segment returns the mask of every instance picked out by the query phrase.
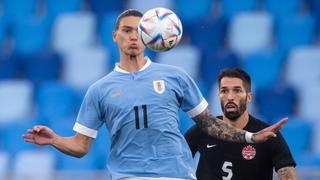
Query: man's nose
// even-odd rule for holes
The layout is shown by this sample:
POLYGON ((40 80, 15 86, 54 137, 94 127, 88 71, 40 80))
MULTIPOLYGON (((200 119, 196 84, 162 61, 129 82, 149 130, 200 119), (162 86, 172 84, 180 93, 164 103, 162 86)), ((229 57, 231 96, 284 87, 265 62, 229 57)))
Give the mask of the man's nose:
POLYGON ((233 101, 235 96, 234 93, 231 92, 227 94, 227 99, 233 101))

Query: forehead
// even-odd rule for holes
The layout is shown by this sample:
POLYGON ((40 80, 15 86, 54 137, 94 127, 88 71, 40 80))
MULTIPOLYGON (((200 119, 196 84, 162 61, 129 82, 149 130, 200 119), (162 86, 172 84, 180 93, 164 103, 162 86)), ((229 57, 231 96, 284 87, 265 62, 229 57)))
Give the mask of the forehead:
POLYGON ((140 20, 141 18, 142 17, 132 16, 127 16, 125 17, 124 17, 120 20, 119 27, 127 26, 130 27, 137 28, 140 20))
POLYGON ((239 87, 244 88, 243 83, 243 81, 239 78, 227 77, 225 77, 221 79, 220 85, 221 89, 223 87, 239 87))

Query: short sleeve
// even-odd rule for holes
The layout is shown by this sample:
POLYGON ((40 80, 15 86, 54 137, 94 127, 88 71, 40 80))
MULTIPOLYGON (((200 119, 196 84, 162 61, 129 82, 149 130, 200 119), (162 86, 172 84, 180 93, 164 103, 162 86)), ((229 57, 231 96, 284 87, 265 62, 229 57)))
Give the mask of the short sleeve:
POLYGON ((204 98, 197 85, 187 73, 183 72, 183 73, 181 77, 180 84, 182 89, 183 95, 181 98, 181 109, 187 113, 189 117, 193 118, 194 117, 198 115, 206 109, 208 105, 207 101, 204 98))
POLYGON ((288 166, 292 166, 295 167, 296 165, 296 164, 291 153, 289 148, 283 137, 280 133, 277 134, 277 138, 272 139, 271 144, 272 142, 272 145, 268 147, 272 148, 271 153, 272 151, 272 161, 276 171, 278 171, 280 168, 288 166))
POLYGON ((73 130, 84 135, 94 138, 96 138, 99 127, 103 124, 102 117, 99 94, 99 90, 96 86, 91 86, 88 90, 81 105, 77 118, 76 122, 73 128, 73 130))

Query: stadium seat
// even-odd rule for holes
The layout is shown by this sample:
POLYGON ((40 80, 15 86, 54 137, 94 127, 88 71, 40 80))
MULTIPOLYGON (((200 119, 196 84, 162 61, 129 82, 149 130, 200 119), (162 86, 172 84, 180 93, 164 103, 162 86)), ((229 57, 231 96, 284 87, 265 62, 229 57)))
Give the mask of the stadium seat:
POLYGON ((270 13, 271 13, 276 20, 287 17, 289 17, 299 12, 299 8, 301 8, 302 2, 302 0, 289 0, 291 1, 283 0, 265 0, 265 9, 270 13))
POLYGON ((274 85, 280 80, 281 76, 282 69, 284 65, 284 54, 281 50, 277 49, 266 49, 262 51, 257 51, 253 53, 248 54, 243 60, 242 62, 242 66, 247 73, 251 76, 252 80, 252 84, 258 89, 263 88, 274 85))
POLYGON ((160 7, 167 8, 173 10, 173 5, 172 1, 159 1, 141 0, 128 0, 126 7, 139 10, 140 12, 144 13, 149 10, 155 8, 160 7))
POLYGON ((7 35, 7 24, 5 18, 2 16, 0 16, 0 44, 1 46, 4 45, 5 39, 7 35))
MULTIPOLYGON (((284 83, 280 83, 276 85, 275 85, 258 89, 255 95, 254 96, 254 102, 256 106, 256 110, 260 113, 259 114, 266 118, 264 119, 271 124, 277 121, 281 118, 293 115, 297 113, 298 101, 298 97, 297 93, 294 88, 293 88, 289 86, 284 83)), ((256 76, 251 76, 254 77, 256 76)))
POLYGON ((54 19, 58 16, 67 13, 73 13, 78 12, 80 11, 83 4, 83 0, 65 0, 61 1, 51 0, 44 0, 47 12, 47 16, 48 14, 49 18, 54 19))
POLYGON ((237 15, 230 21, 229 38, 229 44, 230 48, 240 55, 246 55, 249 53, 267 48, 271 46, 272 35, 273 27, 273 23, 272 19, 270 15, 266 13, 256 12, 251 12, 249 13, 241 13, 237 15))
POLYGON ((320 97, 320 83, 319 81, 315 81, 314 83, 307 86, 307 85, 302 89, 300 89, 299 94, 299 115, 303 117, 305 117, 317 123, 319 123, 320 117, 319 109, 318 107, 319 99, 316 97, 320 97))
POLYGON ((217 79, 219 74, 222 69, 230 67, 238 67, 240 64, 240 60, 239 58, 234 52, 227 48, 219 48, 206 53, 201 60, 200 67, 200 77, 201 81, 205 84, 206 90, 204 91, 210 91, 210 86, 211 88, 212 84, 217 82, 217 79))
POLYGON ((191 43, 196 46, 202 51, 205 53, 208 53, 224 45, 226 30, 226 23, 223 19, 223 18, 208 16, 210 17, 202 18, 193 23, 192 24, 189 28, 191 43))
POLYGON ((285 139, 294 157, 298 157, 297 156, 307 152, 311 149, 311 142, 313 129, 312 128, 312 123, 307 120, 308 119, 295 117, 289 117, 289 121, 282 127, 281 132, 285 139))
POLYGON ((17 62, 14 57, 13 57, 11 53, 1 52, 0 53, 0 80, 5 80, 12 79, 16 77, 18 73, 18 67, 17 62))
POLYGON ((50 24, 46 18, 44 17, 30 17, 32 18, 27 18, 21 19, 14 24, 13 29, 13 36, 15 44, 15 52, 19 54, 26 54, 33 53, 40 50, 47 48, 49 44, 50 32, 50 24))
POLYGON ((176 7, 175 12, 179 17, 181 20, 183 25, 192 26, 192 23, 196 22, 201 19, 212 14, 211 9, 212 9, 214 5, 212 0, 203 0, 199 1, 195 0, 177 0, 175 6, 176 7))
POLYGON ((38 113, 38 117, 45 120, 54 119, 62 117, 68 117, 76 114, 77 103, 77 99, 76 95, 74 91, 69 85, 61 83, 62 82, 49 82, 43 84, 39 86, 39 90, 37 92, 36 100, 38 113))
POLYGON ((298 89, 298 91, 305 89, 307 87, 312 87, 313 83, 318 82, 320 75, 320 60, 319 62, 320 56, 320 46, 303 46, 301 47, 293 48, 288 57, 285 74, 286 81, 298 89), (302 73, 296 73, 298 72, 304 72, 302 73))
POLYGON ((102 16, 111 12, 119 12, 123 9, 125 5, 124 1, 120 1, 106 0, 92 0, 90 1, 91 9, 98 17, 102 17, 102 16), (112 6, 109 5, 112 4, 112 6))
POLYGON ((106 75, 109 69, 109 55, 107 50, 103 48, 99 47, 94 47, 90 48, 84 48, 76 50, 67 54, 63 62, 64 69, 63 72, 63 81, 67 83, 73 87, 79 90, 87 89, 90 85, 99 79, 106 75))
POLYGON ((60 78, 62 70, 62 65, 61 58, 58 54, 48 50, 47 51, 43 50, 41 50, 36 52, 23 55, 17 55, 17 60, 19 64, 22 68, 23 74, 22 76, 29 80, 36 86, 36 91, 40 84, 44 83, 48 81, 56 81, 60 78))
POLYGON ((32 84, 28 81, 20 80, 7 80, 5 81, 0 81, 0 100, 1 98, 0 105, 0 124, 12 121, 15 121, 20 118, 26 118, 31 116, 32 109, 33 105, 32 101, 33 95, 33 88, 32 84))
POLYGON ((236 4, 233 0, 221 0, 221 3, 222 15, 226 20, 230 20, 231 19, 236 15, 240 13, 247 12, 253 12, 257 9, 258 1, 259 0, 238 0, 236 4))
POLYGON ((277 27, 276 28, 276 33, 278 45, 283 49, 289 51, 291 47, 292 48, 296 46, 307 45, 311 44, 314 36, 315 26, 315 22, 314 17, 313 17, 309 15, 297 15, 295 16, 291 16, 280 20, 277 27))
POLYGON ((197 47, 189 45, 182 45, 182 44, 169 51, 158 54, 157 58, 157 62, 165 64, 173 65, 181 68, 185 70, 195 81, 197 80, 199 71, 200 65, 201 52, 197 49, 197 47))
POLYGON ((0 179, 8 179, 7 175, 8 176, 9 165, 9 161, 10 159, 8 153, 4 151, 0 150, 0 179))
POLYGON ((9 24, 10 25, 14 25, 15 22, 30 16, 34 15, 36 12, 37 0, 2 0, 2 4, 3 14, 6 20, 9 24))
POLYGON ((94 15, 90 13, 74 13, 72 14, 64 14, 58 17, 55 22, 53 26, 52 33, 52 41, 53 49, 60 53, 64 55, 66 53, 81 48, 86 48, 94 45, 95 38, 96 24, 96 20, 94 15))
POLYGON ((37 146, 33 144, 24 142, 23 138, 21 137, 23 134, 27 134, 27 130, 31 128, 38 123, 35 119, 19 119, 19 121, 15 122, 8 123, 3 125, 2 134, 3 145, 3 149, 10 155, 10 158, 15 157, 16 154, 22 151, 27 150, 33 150, 37 148, 37 146))
POLYGON ((23 151, 19 152, 15 158, 15 159, 13 167, 13 180, 29 179, 36 180, 54 180, 55 162, 55 157, 50 152, 43 150, 26 150, 28 151, 23 151))

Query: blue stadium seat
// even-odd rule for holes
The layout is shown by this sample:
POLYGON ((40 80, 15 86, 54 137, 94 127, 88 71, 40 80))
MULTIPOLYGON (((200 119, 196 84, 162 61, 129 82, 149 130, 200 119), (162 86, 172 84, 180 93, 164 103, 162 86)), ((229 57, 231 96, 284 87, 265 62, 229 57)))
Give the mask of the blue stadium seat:
POLYGON ((289 0, 291 1, 283 0, 266 0, 265 3, 265 9, 273 15, 276 20, 276 21, 282 18, 289 17, 293 15, 298 13, 299 9, 300 7, 301 9, 302 1, 303 0, 289 0))
POLYGON ((312 40, 314 36, 315 26, 315 22, 314 17, 313 17, 309 15, 297 15, 295 16, 291 16, 280 20, 277 27, 276 28, 276 33, 278 44, 282 49, 287 50, 291 50, 289 49, 296 46, 307 45, 312 44, 312 40))
POLYGON ((10 163, 9 161, 10 159, 8 153, 0 149, 0 179, 7 179, 9 168, 10 163))
POLYGON ((209 16, 211 17, 202 18, 195 22, 189 27, 188 26, 191 40, 191 43, 199 48, 205 53, 209 52, 223 46, 224 45, 226 30, 226 22, 221 18, 217 17, 213 17, 209 16))
POLYGON ((73 89, 69 86, 65 84, 57 82, 51 82, 49 83, 45 83, 41 85, 40 86, 38 92, 37 91, 36 101, 38 109, 38 117, 40 118, 51 119, 55 119, 61 117, 69 117, 75 114, 76 114, 77 100, 73 89))
POLYGON ((210 53, 209 51, 205 54, 201 60, 200 65, 200 78, 202 83, 204 83, 204 91, 207 92, 211 92, 210 88, 212 87, 213 83, 217 82, 217 78, 221 70, 228 67, 237 67, 240 65, 239 58, 236 54, 229 49, 225 48, 218 48, 220 49, 212 50, 210 53))
POLYGON ((33 94, 33 86, 31 82, 26 80, 7 80, 5 81, 0 81, 0 100, 1 98, 0 105, 0 124, 3 123, 18 121, 18 119, 22 119, 31 117, 31 113, 33 108, 33 100, 32 102, 33 94))
POLYGON ((21 65, 23 73, 23 77, 24 77, 31 81, 36 87, 36 88, 42 83, 44 83, 48 81, 55 81, 59 80, 62 70, 62 66, 61 57, 57 54, 51 51, 47 50, 47 51, 43 50, 42 51, 38 51, 33 53, 29 53, 24 55, 21 54, 17 56, 18 61, 19 65, 21 65))
POLYGON ((173 5, 172 1, 159 1, 141 0, 128 0, 127 3, 127 7, 128 7, 139 10, 140 12, 144 13, 149 10, 155 8, 160 7, 167 8, 173 10, 173 5))
POLYGON ((108 13, 101 18, 99 26, 99 31, 101 42, 102 45, 109 50, 110 54, 110 67, 114 67, 114 64, 119 61, 120 56, 119 53, 118 46, 113 42, 113 38, 112 33, 114 31, 116 20, 118 16, 118 13, 108 13))
POLYGON ((99 17, 103 17, 102 16, 111 12, 119 12, 123 10, 125 4, 124 1, 120 1, 106 0, 91 0, 90 2, 91 6, 91 10, 99 17), (112 6, 109 5, 112 4, 112 6))
POLYGON ((14 24, 13 29, 13 36, 15 44, 15 52, 19 54, 24 54, 33 53, 40 50, 47 48, 49 44, 50 34, 50 24, 46 18, 44 17, 34 17, 30 18, 27 18, 21 19, 14 24))
POLYGON ((5 41, 5 39, 7 36, 7 24, 5 18, 2 16, 0 16, 0 46, 3 46, 5 41))
POLYGON ((197 47, 190 45, 184 44, 182 44, 169 51, 158 54, 157 58, 157 62, 167 64, 173 65, 179 67, 183 69, 196 81, 197 81, 200 67, 200 63, 201 53, 197 47))
POLYGON ((293 48, 288 57, 288 59, 286 65, 285 77, 287 82, 296 88, 300 91, 306 89, 306 87, 312 87, 314 83, 318 82, 320 75, 320 70, 319 72, 320 66, 320 46, 303 46, 301 47, 293 48), (302 73, 296 73, 298 72, 304 72, 302 73))
POLYGON ((28 17, 29 17, 35 14, 37 4, 37 0, 2 0, 2 4, 3 14, 5 18, 8 22, 10 25, 14 25, 15 22, 25 18, 28 17))
MULTIPOLYGON (((261 115, 271 124, 275 122, 280 118, 289 116, 293 115, 297 113, 298 100, 298 96, 296 90, 291 87, 281 83, 281 85, 279 82, 279 84, 272 86, 261 88, 257 90, 254 101, 256 106, 256 108, 261 115)), ((256 76, 252 76, 253 78, 256 76)))
POLYGON ((270 85, 274 85, 280 80, 282 69, 284 65, 284 53, 281 51, 277 49, 266 49, 264 50, 249 54, 243 59, 242 63, 242 67, 251 75, 252 79, 252 84, 258 89, 270 86, 270 85))
POLYGON ((83 0, 64 0, 60 1, 52 0, 44 0, 46 7, 48 16, 53 19, 62 14, 66 13, 70 13, 79 12, 83 4, 83 0))
POLYGON ((182 22, 182 24, 192 26, 192 23, 196 22, 201 19, 211 14, 211 9, 212 9, 214 5, 212 0, 203 0, 199 1, 195 0, 179 0, 175 1, 176 5, 175 4, 176 8, 175 11, 177 15, 178 15, 182 22))
POLYGON ((20 136, 23 134, 27 134, 27 130, 31 128, 38 123, 33 119, 19 119, 19 121, 15 122, 7 123, 2 126, 2 133, 3 147, 5 151, 9 153, 11 157, 13 157, 19 152, 26 150, 32 150, 37 148, 37 146, 33 144, 24 142, 23 138, 20 136))
POLYGON ((238 0, 236 4, 233 0, 221 0, 222 16, 228 20, 229 20, 239 13, 244 12, 252 12, 256 10, 257 8, 257 0, 238 0))
POLYGON ((265 49, 271 46, 272 35, 273 29, 273 21, 270 15, 266 13, 262 12, 248 12, 242 13, 236 15, 230 22, 229 35, 228 34, 230 48, 240 55, 244 56, 255 51, 265 49))
POLYGON ((40 149, 36 150, 28 150, 22 151, 16 155, 15 160, 13 166, 13 180, 29 179, 36 180, 44 180, 44 179, 48 180, 53 179, 55 168, 55 158, 52 153, 49 152, 43 149, 40 149))
POLYGON ((0 80, 11 79, 15 78, 17 75, 18 71, 18 67, 17 62, 14 57, 13 57, 11 53, 1 52, 0 55, 0 80))
POLYGON ((80 12, 78 13, 74 13, 64 14, 58 17, 55 21, 52 31, 52 43, 53 49, 60 53, 64 55, 69 52, 82 48, 85 48, 93 46, 96 38, 96 33, 95 35, 97 22, 95 15, 91 13, 85 12, 80 12))
POLYGON ((299 118, 289 117, 289 121, 282 127, 281 132, 289 146, 290 149, 294 157, 310 151, 311 147, 312 131, 312 126, 313 126, 311 122, 304 118, 299 118))
POLYGON ((99 47, 91 47, 87 48, 83 48, 75 50, 71 52, 64 58, 63 65, 63 76, 62 80, 73 87, 77 90, 81 90, 86 89, 93 83, 107 74, 109 69, 109 55, 107 49, 99 47))

